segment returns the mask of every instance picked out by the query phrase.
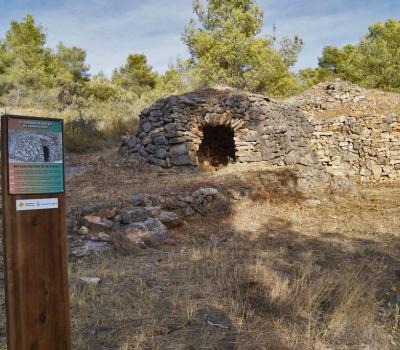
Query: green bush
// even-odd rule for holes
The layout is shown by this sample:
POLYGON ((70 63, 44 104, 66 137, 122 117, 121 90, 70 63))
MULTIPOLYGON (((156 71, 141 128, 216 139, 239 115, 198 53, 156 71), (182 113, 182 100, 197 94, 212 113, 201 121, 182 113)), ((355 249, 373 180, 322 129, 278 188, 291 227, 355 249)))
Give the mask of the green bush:
POLYGON ((96 150, 101 148, 103 143, 104 137, 103 133, 98 130, 96 126, 96 121, 80 118, 65 122, 64 126, 65 148, 67 152, 78 153, 83 153, 89 151, 96 150))

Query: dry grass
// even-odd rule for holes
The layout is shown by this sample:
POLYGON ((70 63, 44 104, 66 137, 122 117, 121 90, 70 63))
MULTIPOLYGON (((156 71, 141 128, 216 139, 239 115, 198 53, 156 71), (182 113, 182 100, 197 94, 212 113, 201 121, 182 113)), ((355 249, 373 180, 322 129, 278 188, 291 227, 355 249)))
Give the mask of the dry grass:
MULTIPOLYGON (((400 284, 395 272, 400 267, 400 211, 399 207, 400 189, 393 187, 365 188, 363 199, 314 193, 299 193, 289 172, 271 176, 272 172, 248 167, 240 171, 235 167, 214 173, 188 173, 180 172, 164 174, 151 173, 141 174, 120 164, 107 166, 93 157, 85 159, 72 157, 70 161, 76 165, 86 161, 89 165, 86 173, 69 180, 69 204, 110 199, 139 191, 177 191, 207 185, 217 186, 222 192, 246 190, 249 195, 241 200, 231 201, 228 208, 204 217, 196 217, 172 233, 178 245, 157 249, 135 250, 122 254, 118 252, 71 261, 70 268, 72 317, 74 349, 175 349, 300 349, 380 349, 398 349, 400 345, 399 307, 394 301, 400 293, 400 284), (82 285, 79 281, 80 276, 101 277, 102 283, 97 286, 82 285), (305 199, 313 197, 322 202, 316 206, 306 204, 305 199)), ((0 349, 4 349, 4 324, 0 324, 0 349)))

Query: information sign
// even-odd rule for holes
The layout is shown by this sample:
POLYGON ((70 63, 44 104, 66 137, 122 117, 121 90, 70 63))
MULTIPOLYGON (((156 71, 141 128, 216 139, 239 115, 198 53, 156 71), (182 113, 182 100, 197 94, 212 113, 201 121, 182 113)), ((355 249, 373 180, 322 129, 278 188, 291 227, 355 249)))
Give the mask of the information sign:
POLYGON ((58 193, 64 192, 63 141, 63 125, 61 120, 47 120, 14 118, 10 116, 8 119, 8 151, 9 173, 9 194, 58 193))
POLYGON ((1 168, 2 190, 2 210, 5 294, 7 319, 7 336, 8 350, 71 350, 69 307, 66 217, 64 186, 63 135, 63 120, 5 115, 1 119, 1 168))

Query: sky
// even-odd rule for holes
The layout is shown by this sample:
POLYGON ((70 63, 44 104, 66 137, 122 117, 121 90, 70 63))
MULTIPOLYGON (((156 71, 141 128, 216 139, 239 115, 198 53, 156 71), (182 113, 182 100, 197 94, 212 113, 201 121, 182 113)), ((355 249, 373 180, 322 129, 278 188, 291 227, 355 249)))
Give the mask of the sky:
MULTIPOLYGON (((59 41, 63 41, 65 45, 82 47, 87 53, 87 61, 90 65, 92 74, 102 71, 109 76, 113 69, 125 63, 129 53, 144 53, 155 70, 162 73, 179 58, 188 58, 188 52, 181 40, 181 35, 187 22, 194 17, 191 0, 0 0, 0 38, 3 37, 12 19, 21 20, 28 12, 34 16, 38 24, 42 25, 47 35, 47 46, 55 48, 59 41)), ((343 46, 348 43, 356 43, 367 30, 369 25, 377 21, 384 21, 390 18, 400 19, 400 0, 257 0, 264 11, 264 24, 262 34, 271 34, 273 25, 276 25, 278 37, 299 35, 304 39, 305 45, 294 70, 317 66, 319 57, 324 46, 329 45, 343 46)))

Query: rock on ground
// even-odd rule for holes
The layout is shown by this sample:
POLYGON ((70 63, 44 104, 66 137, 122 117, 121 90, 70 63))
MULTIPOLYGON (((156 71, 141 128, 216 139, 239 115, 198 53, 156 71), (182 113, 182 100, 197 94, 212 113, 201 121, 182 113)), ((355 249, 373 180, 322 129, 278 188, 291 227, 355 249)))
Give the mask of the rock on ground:
POLYGON ((140 247, 145 247, 149 246, 153 247, 158 246, 166 242, 170 237, 166 226, 157 218, 149 218, 144 221, 130 224, 125 231, 126 238, 140 247))
POLYGON ((93 253, 100 253, 105 252, 111 249, 111 245, 106 242, 97 242, 89 240, 85 241, 83 245, 78 247, 73 248, 71 252, 71 255, 75 257, 83 257, 89 255, 93 253))

